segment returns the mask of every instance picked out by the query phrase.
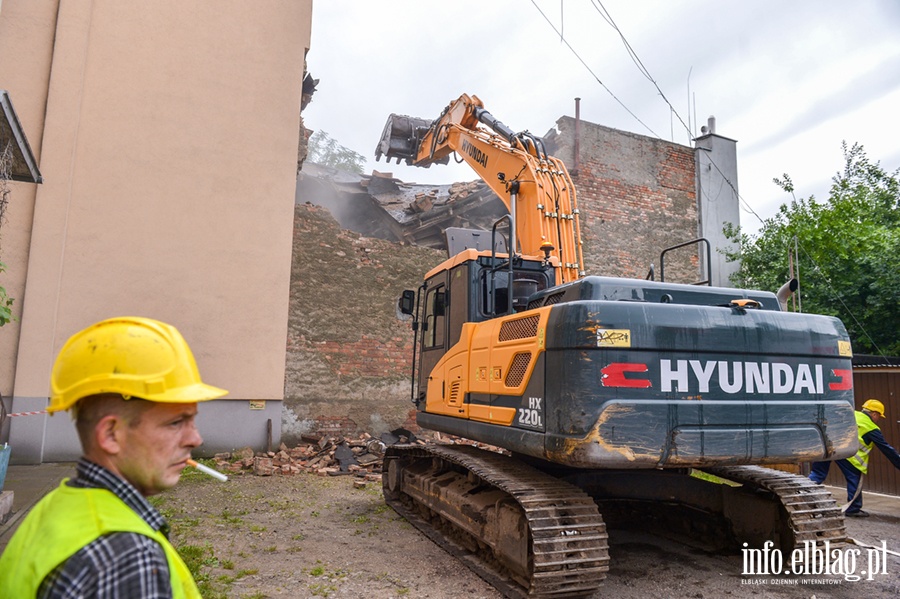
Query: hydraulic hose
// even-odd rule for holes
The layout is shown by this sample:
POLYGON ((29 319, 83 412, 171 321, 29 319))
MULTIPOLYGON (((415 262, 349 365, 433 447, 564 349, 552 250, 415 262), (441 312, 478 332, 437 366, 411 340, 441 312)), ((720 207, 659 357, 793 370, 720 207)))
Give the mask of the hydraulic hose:
POLYGON ((473 110, 474 116, 481 122, 489 127, 507 140, 511 144, 513 144, 517 136, 510 128, 497 119, 486 110, 476 106, 473 110))

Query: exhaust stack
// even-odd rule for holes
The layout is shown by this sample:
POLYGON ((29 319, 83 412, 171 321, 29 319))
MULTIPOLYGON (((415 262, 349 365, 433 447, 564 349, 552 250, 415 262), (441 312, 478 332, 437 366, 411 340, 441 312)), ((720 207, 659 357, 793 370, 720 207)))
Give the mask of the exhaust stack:
POLYGON ((781 311, 787 311, 787 302, 789 298, 799 287, 799 282, 797 278, 792 278, 787 282, 776 292, 776 296, 781 307, 781 311))

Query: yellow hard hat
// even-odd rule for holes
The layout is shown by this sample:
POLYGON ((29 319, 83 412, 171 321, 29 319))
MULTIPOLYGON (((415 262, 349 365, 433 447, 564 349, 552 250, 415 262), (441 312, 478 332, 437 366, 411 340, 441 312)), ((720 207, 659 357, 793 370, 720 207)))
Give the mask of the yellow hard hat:
POLYGON ((67 410, 82 398, 96 394, 113 393, 159 402, 174 403, 191 403, 213 399, 226 395, 228 391, 202 383, 191 349, 175 327, 152 319, 136 317, 120 317, 101 321, 73 335, 62 348, 54 364, 51 376, 51 394, 48 412, 67 410))
POLYGON ((876 399, 867 399, 862 406, 862 408, 875 412, 879 413, 883 417, 885 417, 885 410, 884 406, 882 402, 876 399))

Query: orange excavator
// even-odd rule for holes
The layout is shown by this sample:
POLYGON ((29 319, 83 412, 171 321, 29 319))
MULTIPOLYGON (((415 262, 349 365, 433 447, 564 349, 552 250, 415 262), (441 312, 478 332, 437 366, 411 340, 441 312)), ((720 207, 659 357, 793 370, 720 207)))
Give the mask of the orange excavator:
POLYGON ((388 504, 509 597, 583 597, 595 592, 608 570, 607 529, 637 522, 665 534, 682 534, 715 546, 760 546, 769 540, 785 551, 806 544, 846 540, 842 512, 829 492, 801 476, 759 466, 842 458, 856 449, 850 341, 841 321, 831 317, 784 312, 776 293, 584 275, 575 187, 562 161, 547 154, 542 139, 527 132, 515 133, 490 114, 476 96, 462 95, 432 121, 391 114, 375 155, 420 166, 446 162, 453 152, 469 163, 510 210, 489 232, 458 230, 448 233, 450 258, 427 273, 420 288, 403 292, 400 311, 413 316, 414 343, 412 391, 419 426, 501 449, 497 452, 468 444, 394 445, 385 453, 383 489, 388 504))

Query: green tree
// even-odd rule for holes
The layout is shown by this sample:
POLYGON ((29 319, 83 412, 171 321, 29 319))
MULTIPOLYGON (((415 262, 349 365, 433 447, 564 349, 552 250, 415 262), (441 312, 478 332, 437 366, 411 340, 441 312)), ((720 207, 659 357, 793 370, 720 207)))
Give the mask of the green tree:
MULTIPOLYGON (((0 327, 15 319, 12 313, 12 307, 14 299, 8 296, 6 289, 0 284, 0 327)), ((0 262, 0 275, 5 271, 6 267, 4 263, 0 262)))
MULTIPOLYGON (((726 254, 729 260, 740 260, 740 270, 732 276, 732 281, 739 286, 775 290, 789 278, 788 256, 795 246, 799 248, 800 289, 803 311, 838 316, 848 329, 856 353, 880 353, 886 355, 900 355, 900 184, 898 170, 888 174, 878 163, 871 163, 859 143, 849 147, 843 142, 844 170, 833 177, 828 199, 820 203, 812 196, 782 205, 776 215, 766 220, 757 235, 751 236, 730 225, 725 226, 725 234, 741 248, 736 252, 726 254)), ((794 188, 790 177, 782 177, 774 182, 793 195, 794 188)))
POLYGON ((364 156, 339 144, 336 140, 330 137, 326 132, 319 130, 310 136, 308 144, 308 160, 318 164, 356 173, 362 173, 366 160, 364 156))
MULTIPOLYGON (((8 142, 0 154, 0 226, 4 225, 6 218, 6 210, 11 191, 7 183, 11 179, 12 157, 11 145, 8 142)), ((9 296, 4 286, 0 285, 0 328, 16 318, 12 315, 12 307, 14 299, 9 296)), ((6 269, 6 265, 0 260, 0 274, 4 273, 6 269)))

